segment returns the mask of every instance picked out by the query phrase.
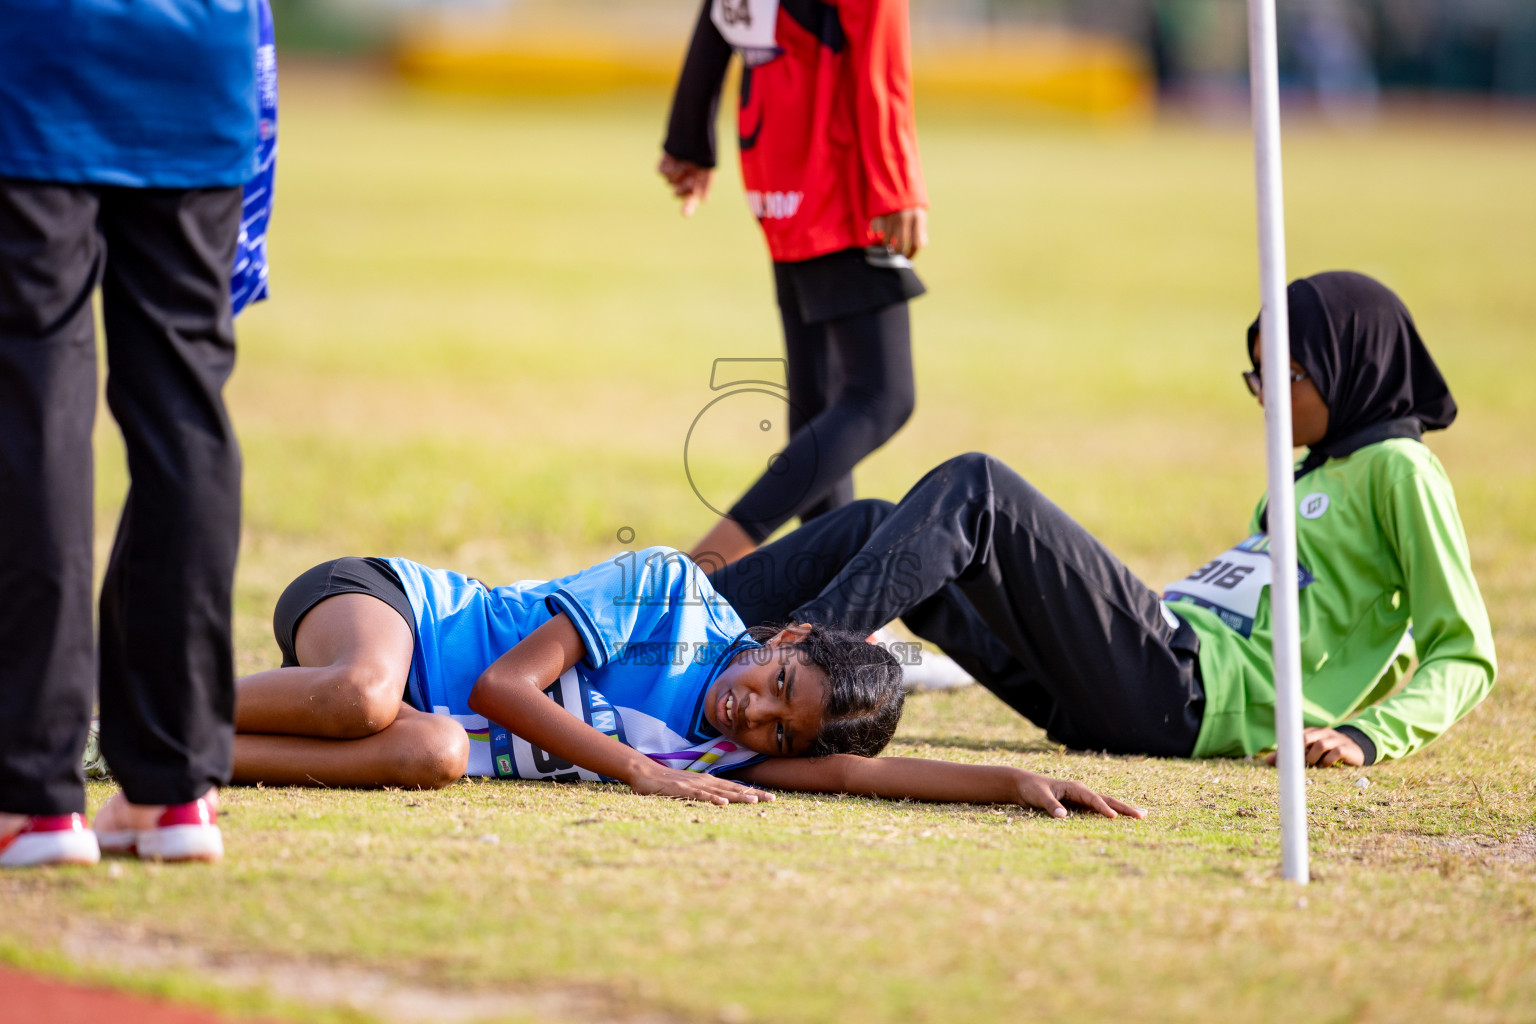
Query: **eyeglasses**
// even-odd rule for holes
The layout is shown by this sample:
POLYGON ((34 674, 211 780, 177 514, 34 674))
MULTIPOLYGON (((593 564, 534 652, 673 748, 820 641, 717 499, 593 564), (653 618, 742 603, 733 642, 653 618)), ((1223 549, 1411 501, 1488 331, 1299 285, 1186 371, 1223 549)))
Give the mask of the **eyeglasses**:
MULTIPOLYGON (((1262 390, 1262 371, 1243 371, 1241 375, 1250 393, 1255 397, 1260 397, 1262 390)), ((1292 370, 1289 375, 1292 383, 1297 383, 1308 379, 1308 375, 1304 371, 1292 370)))

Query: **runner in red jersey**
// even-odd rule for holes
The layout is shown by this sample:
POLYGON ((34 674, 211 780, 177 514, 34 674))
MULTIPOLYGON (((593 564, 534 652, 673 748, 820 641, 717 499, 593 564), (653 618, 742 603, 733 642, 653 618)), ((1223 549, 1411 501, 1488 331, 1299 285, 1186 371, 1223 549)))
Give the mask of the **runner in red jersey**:
POLYGON ((676 90, 660 169, 690 215, 707 194, 715 158, 714 123, 723 79, 733 51, 743 59, 739 139, 746 198, 768 241, 786 339, 791 438, 773 469, 756 482, 692 552, 729 562, 751 550, 794 515, 806 520, 852 499, 852 467, 891 437, 910 416, 914 400, 907 301, 925 291, 909 260, 926 242, 926 193, 915 141, 906 0, 705 0, 676 90))

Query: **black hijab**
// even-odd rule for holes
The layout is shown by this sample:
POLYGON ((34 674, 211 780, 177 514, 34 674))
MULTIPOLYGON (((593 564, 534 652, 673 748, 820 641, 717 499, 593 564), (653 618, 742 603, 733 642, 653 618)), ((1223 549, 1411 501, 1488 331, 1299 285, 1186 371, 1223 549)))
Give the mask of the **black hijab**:
MULTIPOLYGON (((1408 310, 1389 288, 1363 274, 1335 271, 1293 281, 1287 290, 1291 355, 1313 381, 1330 412, 1326 435, 1311 449, 1297 473, 1297 479, 1334 457, 1343 457, 1367 445, 1398 436, 1420 439, 1425 430, 1445 429, 1455 418, 1458 409, 1440 372, 1422 342, 1408 310)), ((1261 323, 1256 319, 1246 333, 1250 358, 1261 323)))

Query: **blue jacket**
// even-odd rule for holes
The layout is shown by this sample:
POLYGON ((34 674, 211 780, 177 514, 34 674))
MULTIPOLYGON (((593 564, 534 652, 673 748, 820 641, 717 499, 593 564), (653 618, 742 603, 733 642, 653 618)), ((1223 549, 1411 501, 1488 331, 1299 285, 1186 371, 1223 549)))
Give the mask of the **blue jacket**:
POLYGON ((134 187, 188 188, 243 185, 255 175, 258 129, 257 64, 258 0, 0 0, 0 177, 134 187))

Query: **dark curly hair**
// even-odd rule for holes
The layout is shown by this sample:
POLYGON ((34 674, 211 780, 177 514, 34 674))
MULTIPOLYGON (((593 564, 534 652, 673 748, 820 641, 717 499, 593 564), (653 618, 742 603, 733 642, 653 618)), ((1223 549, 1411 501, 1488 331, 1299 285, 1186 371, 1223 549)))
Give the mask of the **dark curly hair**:
MULTIPOLYGON (((899 722, 904 702, 902 670, 896 658, 885 647, 868 642, 863 634, 833 626, 811 623, 809 635, 793 645, 802 656, 823 670, 827 679, 827 697, 822 727, 803 756, 822 757, 840 753, 874 757, 891 741, 899 722)), ((746 632, 760 644, 792 624, 754 626, 746 632)))

